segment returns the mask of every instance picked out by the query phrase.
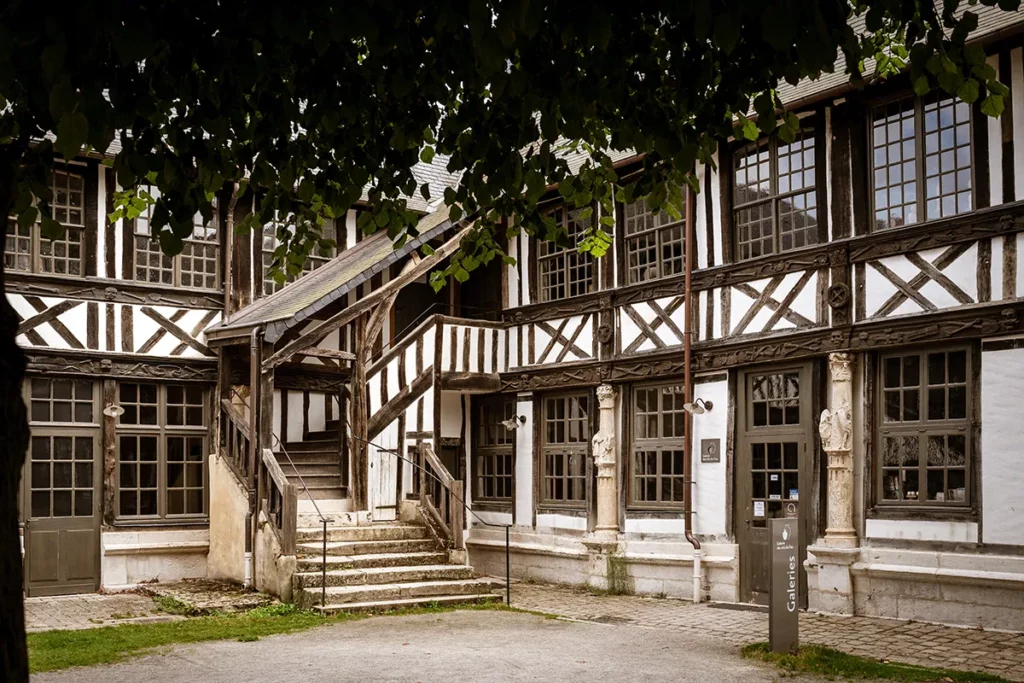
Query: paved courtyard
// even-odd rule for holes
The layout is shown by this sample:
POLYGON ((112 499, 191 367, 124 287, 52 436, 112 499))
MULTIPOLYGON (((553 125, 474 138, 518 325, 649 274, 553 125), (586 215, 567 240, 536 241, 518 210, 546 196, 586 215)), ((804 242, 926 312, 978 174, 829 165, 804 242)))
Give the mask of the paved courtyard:
POLYGON ((151 681, 155 683, 205 683, 301 681, 307 683, 346 681, 411 681, 447 683, 454 681, 554 681, 587 683, 621 681, 726 683, 769 682, 779 678, 776 669, 736 657, 734 646, 712 638, 664 630, 660 631, 549 619, 521 613, 486 611, 458 611, 400 617, 386 616, 322 627, 301 633, 264 638, 254 642, 221 641, 174 647, 158 654, 115 665, 94 667, 33 676, 33 683, 106 683, 110 681, 151 681))
MULTIPOLYGON (((863 617, 830 617, 803 613, 800 618, 801 642, 825 645, 856 655, 927 666, 993 673, 1014 681, 1024 681, 1024 633, 1008 633, 863 617)), ((768 612, 721 605, 695 605, 685 601, 627 596, 602 596, 579 589, 533 584, 517 583, 512 586, 512 603, 515 607, 589 621, 636 626, 663 631, 681 632, 710 637, 718 641, 737 645, 768 640, 768 612)))
MULTIPOLYGON (((38 680, 101 681, 123 676, 124 680, 185 681, 201 675, 205 681, 276 680, 266 674, 290 656, 305 680, 450 680, 451 670, 476 672, 466 680, 631 680, 639 670, 649 680, 689 680, 772 680, 765 670, 736 656, 740 645, 767 639, 767 613, 750 609, 653 598, 596 595, 581 589, 516 582, 512 589, 512 607, 565 617, 575 622, 496 612, 467 612, 399 618, 385 617, 327 627, 302 634, 273 637, 274 646, 224 642, 173 648, 167 654, 92 670, 40 676, 38 680), (377 656, 388 662, 387 672, 372 668, 377 656), (710 661, 713 674, 698 675, 710 661), (693 652, 707 653, 707 659, 695 658, 693 652)), ((1024 682, 1024 633, 1007 633, 860 617, 831 617, 801 615, 801 642, 822 644, 865 657, 930 666, 991 673, 1024 682)), ((169 618, 158 614, 153 599, 145 595, 121 594, 27 599, 26 614, 29 630, 68 629, 169 618)))

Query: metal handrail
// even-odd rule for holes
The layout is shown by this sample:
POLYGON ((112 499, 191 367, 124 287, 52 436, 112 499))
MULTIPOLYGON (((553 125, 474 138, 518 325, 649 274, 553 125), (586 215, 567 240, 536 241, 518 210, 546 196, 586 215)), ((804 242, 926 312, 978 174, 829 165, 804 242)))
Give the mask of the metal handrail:
MULTIPOLYGON (((487 521, 482 518, 471 508, 466 504, 465 500, 453 493, 448 485, 435 474, 418 463, 404 456, 398 451, 384 447, 367 440, 362 439, 354 434, 348 434, 354 439, 383 452, 389 453, 409 464, 420 469, 448 490, 450 495, 467 511, 478 521, 485 526, 505 529, 506 583, 506 605, 510 606, 510 530, 513 524, 499 524, 487 521)), ((350 424, 346 419, 346 423, 350 428, 350 424)))

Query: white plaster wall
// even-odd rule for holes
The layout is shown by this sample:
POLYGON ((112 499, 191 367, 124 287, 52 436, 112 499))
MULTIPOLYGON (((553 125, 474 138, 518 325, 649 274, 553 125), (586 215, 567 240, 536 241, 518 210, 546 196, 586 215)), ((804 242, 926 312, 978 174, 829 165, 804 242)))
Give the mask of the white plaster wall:
POLYGON ((209 456, 210 515, 208 577, 214 579, 224 579, 239 582, 244 581, 245 559, 245 540, 246 536, 245 519, 248 509, 248 494, 245 488, 237 479, 224 460, 217 453, 209 456))
POLYGON ((114 531, 101 532, 101 584, 103 589, 108 590, 131 588, 143 582, 180 580, 186 578, 205 578, 207 574, 207 558, 210 537, 207 529, 190 530, 114 531))
POLYGON ((462 408, 461 395, 459 392, 447 391, 442 391, 440 405, 440 421, 441 437, 459 438, 462 434, 462 408))
POLYGON ((585 532, 587 528, 587 518, 560 514, 538 514, 536 524, 537 530, 550 529, 568 529, 578 531, 585 532))
POLYGON ((288 400, 288 411, 289 419, 286 427, 287 435, 286 440, 289 442, 302 440, 303 414, 303 392, 299 391, 290 391, 287 396, 288 400))
MULTIPOLYGON (((998 143, 1002 138, 1001 122, 1000 118, 986 117, 986 122, 988 138, 992 143, 988 145, 988 167, 990 187, 989 206, 996 206, 1003 203, 1002 150, 1002 144, 998 143)), ((999 70, 999 55, 995 54, 988 57, 986 62, 996 71, 997 77, 1000 77, 999 70)), ((1016 92, 1011 91, 1011 99, 1015 99, 1016 92)), ((1016 108, 1016 101, 1012 104, 1016 108)))
POLYGON ((699 534, 709 536, 726 534, 726 495, 727 487, 725 454, 728 419, 728 381, 724 379, 719 381, 702 383, 698 375, 694 388, 694 396, 713 403, 713 409, 701 415, 695 415, 692 421, 694 458, 693 462, 695 515, 694 520, 694 530, 699 534), (718 439, 721 455, 719 463, 701 463, 699 454, 701 439, 718 439))
POLYGON ((1024 545, 1024 500, 1021 495, 1024 490, 1024 422, 1020 414, 1020 399, 1024 386, 1024 348, 984 352, 982 356, 981 423, 981 490, 983 543, 1024 545))
MULTIPOLYGON (((281 414, 282 398, 282 392, 279 390, 274 390, 272 400, 272 404, 275 417, 276 416, 281 414)), ((288 440, 286 436, 281 434, 280 425, 278 419, 272 419, 271 422, 272 428, 272 432, 277 438, 277 439, 286 441, 288 440)))
POLYGON ((978 524, 971 522, 899 520, 891 520, 869 519, 866 523, 866 537, 871 538, 925 541, 938 541, 976 543, 978 539, 978 524))
MULTIPOLYGON (((507 273, 507 307, 511 308, 519 305, 519 273, 518 264, 505 266, 507 273)), ((518 237, 511 237, 508 243, 508 255, 516 258, 518 237)))
POLYGON ((533 441, 532 436, 534 428, 533 421, 533 399, 531 393, 518 396, 517 403, 517 415, 526 418, 526 422, 522 424, 515 431, 515 483, 515 524, 523 526, 532 526, 533 520, 533 441))

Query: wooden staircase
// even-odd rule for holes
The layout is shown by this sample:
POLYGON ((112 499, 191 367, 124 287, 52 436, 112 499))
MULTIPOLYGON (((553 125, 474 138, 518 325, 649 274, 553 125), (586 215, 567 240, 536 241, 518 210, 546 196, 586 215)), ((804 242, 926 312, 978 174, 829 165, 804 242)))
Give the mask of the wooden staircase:
POLYGON ((340 445, 338 420, 332 420, 327 422, 325 431, 310 432, 306 440, 286 443, 284 447, 288 454, 279 449, 275 451, 276 458, 289 483, 295 484, 299 489, 299 496, 303 499, 307 498, 303 483, 313 500, 338 500, 346 496, 340 464, 340 445))
POLYGON ((472 567, 452 562, 447 551, 424 525, 394 522, 357 526, 329 526, 327 530, 326 581, 326 604, 322 604, 324 580, 323 530, 314 528, 297 530, 297 568, 293 578, 293 598, 300 608, 312 608, 327 612, 348 611, 381 611, 434 604, 455 604, 498 601, 502 598, 494 592, 498 585, 489 580, 476 578, 472 567))

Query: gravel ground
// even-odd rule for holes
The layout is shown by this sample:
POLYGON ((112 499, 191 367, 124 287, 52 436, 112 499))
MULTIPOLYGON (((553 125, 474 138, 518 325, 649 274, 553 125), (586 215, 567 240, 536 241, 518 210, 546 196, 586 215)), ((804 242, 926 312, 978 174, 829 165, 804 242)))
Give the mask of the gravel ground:
POLYGON ((460 611, 399 617, 381 617, 323 627, 301 633, 271 637, 252 642, 222 641, 176 647, 120 664, 36 675, 32 681, 90 683, 135 681, 205 683, 236 681, 248 683, 290 680, 305 683, 325 681, 568 681, 692 681, 724 683, 736 681, 775 681, 779 672, 739 658, 737 646, 701 635, 633 627, 548 619, 530 614, 486 611, 460 611))

